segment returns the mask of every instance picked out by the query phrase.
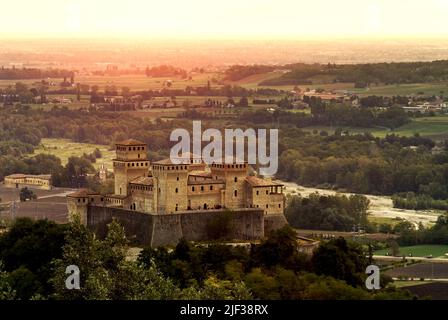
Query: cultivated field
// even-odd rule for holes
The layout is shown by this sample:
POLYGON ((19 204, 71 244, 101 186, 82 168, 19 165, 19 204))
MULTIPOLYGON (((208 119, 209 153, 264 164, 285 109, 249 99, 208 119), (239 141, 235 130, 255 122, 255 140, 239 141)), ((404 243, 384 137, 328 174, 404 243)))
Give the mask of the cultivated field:
POLYGON ((45 138, 41 140, 41 145, 35 149, 34 153, 29 156, 33 156, 39 154, 49 154, 54 155, 61 159, 62 164, 64 165, 68 162, 68 158, 72 156, 82 156, 84 153, 89 154, 93 152, 98 148, 102 152, 102 157, 96 160, 96 161, 93 165, 97 170, 103 163, 108 169, 112 169, 112 160, 115 156, 115 150, 110 150, 108 146, 101 145, 95 144, 83 143, 79 143, 66 139, 61 139, 45 138))
MULTIPOLYGON (((413 257, 424 257, 431 256, 435 258, 445 258, 448 251, 448 245, 415 245, 417 246, 412 246, 400 247, 400 255, 410 256, 411 253, 413 257)), ((386 255, 387 253, 391 254, 392 253, 391 249, 384 249, 375 252, 375 255, 386 255)))
POLYGON ((393 130, 381 127, 369 128, 361 127, 340 127, 318 126, 311 126, 303 128, 303 130, 311 132, 315 130, 319 131, 326 131, 330 134, 334 133, 334 131, 340 128, 345 131, 346 130, 352 134, 368 132, 377 137, 384 137, 388 134, 396 134, 402 136, 412 136, 417 133, 423 136, 432 138, 436 140, 442 140, 448 137, 448 116, 444 115, 439 116, 416 118, 412 119, 410 123, 404 125, 393 130))
POLYGON ((392 269, 385 271, 385 274, 390 276, 394 278, 398 278, 402 277, 407 278, 414 278, 421 279, 419 278, 430 279, 448 279, 448 263, 438 263, 422 262, 409 265, 404 267, 400 267, 392 269))

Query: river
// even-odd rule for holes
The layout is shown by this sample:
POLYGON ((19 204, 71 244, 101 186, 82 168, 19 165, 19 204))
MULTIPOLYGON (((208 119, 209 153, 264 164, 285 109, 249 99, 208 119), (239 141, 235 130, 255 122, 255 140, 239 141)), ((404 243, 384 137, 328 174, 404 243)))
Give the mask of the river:
MULTIPOLYGON (((371 216, 389 218, 400 218, 411 222, 417 226, 421 222, 426 226, 433 224, 441 213, 433 210, 411 210, 394 208, 391 197, 387 196, 380 196, 363 194, 370 200, 370 206, 368 211, 371 216)), ((350 196, 354 193, 337 192, 332 190, 313 188, 301 186, 295 183, 278 180, 279 182, 285 185, 285 194, 299 194, 304 197, 306 197, 313 193, 318 193, 324 195, 333 195, 337 194, 350 196)))

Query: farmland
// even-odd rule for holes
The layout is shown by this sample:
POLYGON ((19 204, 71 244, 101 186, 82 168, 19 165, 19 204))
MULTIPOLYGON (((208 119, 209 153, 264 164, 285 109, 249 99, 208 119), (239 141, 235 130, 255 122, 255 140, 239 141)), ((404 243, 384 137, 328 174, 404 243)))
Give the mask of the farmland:
POLYGON ((319 131, 325 131, 331 134, 337 129, 341 128, 343 131, 347 131, 353 134, 368 132, 377 137, 384 137, 388 134, 396 134, 402 136, 412 136, 417 133, 421 136, 424 136, 439 140, 445 139, 448 135, 448 116, 443 115, 439 116, 414 118, 408 123, 393 130, 390 130, 386 128, 378 127, 371 128, 355 127, 340 127, 318 126, 311 126, 303 128, 305 130, 311 132, 315 130, 319 131))
MULTIPOLYGON (((400 255, 404 255, 408 256, 411 254, 415 257, 424 257, 432 255, 432 257, 444 257, 445 253, 448 253, 448 245, 418 245, 414 246, 400 247, 400 255)), ((387 253, 391 253, 391 249, 384 249, 375 252, 375 255, 386 255, 387 253)))
POLYGON ((385 274, 395 278, 413 278, 436 279, 448 279, 448 263, 439 263, 422 262, 400 267, 395 268, 385 271, 385 274))
POLYGON ((39 147, 29 156, 34 156, 38 154, 50 154, 55 156, 61 159, 62 165, 64 165, 68 162, 68 158, 72 156, 82 156, 84 153, 89 154, 93 152, 98 148, 101 152, 102 156, 101 158, 97 159, 93 165, 97 170, 103 163, 107 169, 112 169, 112 159, 114 158, 115 154, 113 150, 110 150, 108 146, 94 144, 84 143, 79 143, 66 139, 62 139, 44 138, 41 143, 39 147))

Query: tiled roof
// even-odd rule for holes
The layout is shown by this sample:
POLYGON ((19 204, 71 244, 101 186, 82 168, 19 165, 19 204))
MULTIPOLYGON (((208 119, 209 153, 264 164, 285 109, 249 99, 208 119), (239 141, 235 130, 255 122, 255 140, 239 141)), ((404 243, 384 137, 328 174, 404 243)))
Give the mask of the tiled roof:
POLYGON ((165 159, 153 162, 152 164, 155 165, 153 164, 162 165, 170 165, 174 163, 172 163, 170 158, 166 158, 168 159, 165 159))
POLYGON ((282 184, 275 182, 269 179, 264 179, 253 176, 249 176, 245 178, 247 179, 246 180, 251 186, 256 187, 260 187, 279 186, 283 186, 282 184))
POLYGON ((134 184, 147 185, 153 185, 153 181, 152 177, 148 177, 143 176, 139 177, 138 177, 130 181, 130 183, 134 184))
POLYGON ((194 180, 189 178, 188 181, 188 185, 198 185, 215 184, 224 184, 225 182, 224 180, 220 179, 213 179, 209 178, 204 180, 194 180))
POLYGON ((143 142, 135 139, 126 139, 126 140, 116 143, 118 145, 132 146, 137 145, 145 145, 147 144, 143 142))
POLYGON ((90 190, 86 189, 81 189, 73 193, 67 195, 68 197, 72 197, 76 198, 81 197, 87 197, 91 195, 99 195, 99 194, 90 190))
POLYGON ((178 163, 176 164, 172 162, 170 158, 167 158, 165 159, 153 162, 152 164, 163 165, 190 165, 192 164, 186 163, 178 163))
POLYGON ((16 174, 12 174, 8 176, 4 177, 7 178, 33 178, 50 179, 51 177, 51 175, 49 174, 33 175, 29 174, 24 174, 18 173, 16 174))
POLYGON ((211 172, 195 170, 189 173, 189 176, 198 177, 210 178, 212 176, 211 173, 211 172))

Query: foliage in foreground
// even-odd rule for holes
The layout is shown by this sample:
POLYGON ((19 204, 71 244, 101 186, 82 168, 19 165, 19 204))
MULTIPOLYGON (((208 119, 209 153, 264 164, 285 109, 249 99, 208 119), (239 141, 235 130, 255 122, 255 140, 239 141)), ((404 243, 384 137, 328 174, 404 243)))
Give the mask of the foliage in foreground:
POLYGON ((393 288, 372 293, 363 288, 365 256, 360 247, 341 239, 333 240, 322 244, 311 259, 298 252, 294 231, 286 227, 273 233, 259 245, 254 245, 249 249, 218 244, 196 245, 183 240, 171 251, 166 248, 145 248, 136 262, 127 257, 128 243, 123 228, 115 221, 109 224, 106 239, 99 239, 77 220, 64 227, 45 220, 35 222, 29 219, 18 219, 10 231, 0 236, 0 299, 128 300, 137 299, 379 299, 407 299, 412 298, 407 292, 393 288), (66 290, 65 283, 67 278, 66 267, 74 264, 80 268, 80 290, 66 290), (341 269, 345 272, 333 272, 341 269))

